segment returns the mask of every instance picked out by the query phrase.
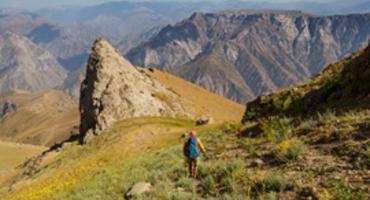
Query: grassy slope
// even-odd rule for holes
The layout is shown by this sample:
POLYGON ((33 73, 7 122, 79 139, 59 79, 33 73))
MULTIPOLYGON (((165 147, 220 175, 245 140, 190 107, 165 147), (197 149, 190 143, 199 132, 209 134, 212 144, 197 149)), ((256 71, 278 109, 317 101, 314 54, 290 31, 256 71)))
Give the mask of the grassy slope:
POLYGON ((68 138, 76 125, 78 125, 79 121, 78 117, 77 102, 61 92, 53 91, 46 91, 33 93, 17 91, 0 96, 0 103, 5 100, 8 100, 17 105, 17 111, 9 114, 0 120, 0 136, 1 140, 39 145, 51 146, 68 138))
MULTIPOLYGON (((8 200, 19 199, 35 200, 48 199, 121 199, 133 184, 140 181, 147 181, 153 184, 153 190, 137 199, 250 199, 297 199, 309 196, 320 199, 367 199, 368 188, 365 180, 369 161, 369 141, 361 137, 364 132, 363 128, 369 126, 370 110, 336 116, 332 113, 316 116, 309 120, 295 122, 291 119, 273 119, 263 122, 261 135, 252 138, 248 137, 236 138, 236 133, 240 126, 236 124, 228 124, 196 127, 208 151, 207 155, 202 157, 200 172, 198 180, 190 180, 187 176, 181 149, 183 139, 181 135, 195 124, 191 121, 175 119, 157 118, 142 118, 127 120, 118 123, 109 131, 99 137, 92 143, 85 146, 70 144, 61 151, 44 160, 37 169, 41 169, 29 177, 24 177, 14 185, 11 193, 5 192, 6 187, 11 185, 14 176, 0 185, 4 192, 1 197, 8 200), (261 159, 264 163, 260 166, 254 165, 255 159, 261 159)), ((252 124, 244 126, 246 132, 252 124)))
POLYGON ((368 184, 370 161, 370 140, 369 123, 370 115, 369 111, 370 103, 369 99, 370 89, 370 46, 353 54, 344 60, 329 66, 318 76, 303 85, 285 89, 279 92, 259 97, 255 101, 248 103, 245 115, 243 119, 244 124, 242 135, 246 136, 247 146, 250 151, 257 152, 255 158, 262 158, 273 169, 283 172, 284 176, 295 179, 294 183, 295 187, 286 191, 280 191, 279 195, 288 195, 283 198, 291 199, 295 196, 309 195, 313 198, 326 199, 369 199, 370 190, 368 184))
MULTIPOLYGON (((136 177, 132 176, 133 170, 141 164, 140 159, 144 159, 152 158, 154 152, 161 148, 166 148, 175 144, 182 143, 180 136, 194 125, 193 121, 172 119, 152 118, 142 118, 123 121, 117 124, 110 131, 98 138, 92 143, 82 147, 76 144, 70 144, 65 150, 49 159, 46 157, 40 167, 41 171, 32 176, 32 180, 27 181, 27 184, 23 185, 24 181, 19 181, 17 185, 13 185, 13 188, 19 188, 12 193, 5 196, 4 199, 71 199, 75 198, 80 199, 101 199, 102 195, 106 199, 116 199, 122 196, 122 193, 130 187, 136 177)), ((14 177, 3 183, 3 186, 9 185, 14 177)))
MULTIPOLYGON (((73 128, 78 122, 78 118, 77 105, 61 93, 54 91, 50 91, 31 93, 17 91, 2 96, 2 99, 9 99, 12 103, 16 103, 18 108, 17 111, 7 116, 0 122, 1 136, 1 140, 5 140, 29 143, 51 145, 67 138, 73 128)), ((185 107, 194 112, 196 116, 210 116, 219 121, 239 121, 243 114, 244 106, 233 102, 222 97, 209 92, 174 76, 157 71, 149 74, 154 77, 163 84, 170 88, 176 93, 180 95, 185 107), (225 107, 231 108, 225 111, 225 107)), ((48 153, 43 162, 54 162, 54 156, 59 153, 48 153)), ((27 152, 17 151, 16 158, 22 158, 28 156, 27 152)), ((7 162, 0 160, 0 163, 8 166, 7 162)), ((57 183, 52 183, 50 187, 57 187, 57 183)), ((43 188, 43 185, 38 185, 38 189, 43 188)), ((49 192, 55 192, 51 188, 49 192)), ((13 174, 8 174, 11 178, 13 174)), ((43 189, 40 193, 48 189, 43 189)), ((17 171, 21 173, 22 169, 17 171)))
POLYGON ((210 92, 196 85, 179 78, 168 73, 163 72, 156 70, 153 72, 148 71, 150 70, 145 70, 146 74, 154 78, 160 82, 168 88, 181 96, 181 98, 185 100, 184 103, 188 108, 195 111, 196 115, 201 116, 203 115, 212 117, 218 120, 227 121, 239 121, 243 115, 245 107, 239 104, 225 98, 221 96, 210 92))

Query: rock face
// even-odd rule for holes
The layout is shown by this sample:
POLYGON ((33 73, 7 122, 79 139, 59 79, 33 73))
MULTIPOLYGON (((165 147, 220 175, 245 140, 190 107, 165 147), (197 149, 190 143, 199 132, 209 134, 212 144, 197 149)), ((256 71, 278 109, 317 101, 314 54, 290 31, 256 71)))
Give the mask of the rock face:
POLYGON ((80 127, 81 139, 86 142, 94 135, 97 135, 118 120, 127 118, 147 116, 166 116, 187 115, 182 106, 178 102, 178 96, 144 74, 140 72, 120 55, 118 51, 109 44, 106 40, 99 38, 94 43, 90 57, 88 61, 86 77, 81 86, 80 106, 81 118, 81 123, 80 127))
POLYGON ((66 71, 58 63, 54 56, 46 50, 42 48, 23 36, 14 33, 8 32, 1 35, 0 36, 0 93, 2 93, 14 89, 19 89, 31 91, 44 90, 42 89, 53 88, 61 84, 62 84, 67 75, 66 71))
POLYGON ((229 11, 218 13, 195 13, 189 18, 175 25, 170 25, 166 27, 148 41, 131 50, 126 56, 135 65, 156 67, 173 73, 204 87, 209 90, 243 103, 263 93, 288 86, 303 81, 309 77, 318 73, 328 64, 342 58, 348 54, 357 50, 365 45, 370 36, 370 14, 361 14, 341 16, 316 16, 300 12, 270 11, 229 11))

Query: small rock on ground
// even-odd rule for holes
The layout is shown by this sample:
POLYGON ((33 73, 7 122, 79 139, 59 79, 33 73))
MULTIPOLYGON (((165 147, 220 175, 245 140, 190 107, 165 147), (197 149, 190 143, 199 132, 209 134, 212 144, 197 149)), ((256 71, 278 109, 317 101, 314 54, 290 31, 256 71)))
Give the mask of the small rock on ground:
POLYGON ((152 186, 150 183, 144 182, 139 182, 132 186, 132 188, 130 190, 125 196, 126 199, 130 199, 131 198, 142 194, 151 190, 152 186))

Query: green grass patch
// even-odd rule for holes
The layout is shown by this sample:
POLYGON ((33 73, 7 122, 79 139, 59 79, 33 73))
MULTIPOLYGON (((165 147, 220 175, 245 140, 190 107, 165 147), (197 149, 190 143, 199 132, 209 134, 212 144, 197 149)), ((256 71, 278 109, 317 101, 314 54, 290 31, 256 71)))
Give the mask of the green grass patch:
POLYGON ((273 117, 275 118, 270 118, 262 123, 262 128, 264 136, 270 141, 278 143, 284 140, 290 139, 293 135, 294 134, 293 127, 294 129, 293 120, 290 118, 277 118, 273 117))
POLYGON ((334 183, 334 199, 345 200, 366 200, 370 197, 365 193, 363 192, 359 192, 353 191, 353 190, 349 185, 342 180, 334 183))

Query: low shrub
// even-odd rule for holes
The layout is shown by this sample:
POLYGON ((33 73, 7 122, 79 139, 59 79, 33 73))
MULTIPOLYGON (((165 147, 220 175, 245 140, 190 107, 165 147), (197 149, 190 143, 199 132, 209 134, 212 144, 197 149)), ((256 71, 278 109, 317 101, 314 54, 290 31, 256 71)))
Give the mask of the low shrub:
POLYGON ((337 117, 335 113, 332 111, 328 110, 322 113, 318 113, 317 116, 317 121, 320 123, 325 123, 330 122, 337 119, 337 117))
POLYGON ((245 162, 239 159, 236 159, 228 161, 223 161, 209 162, 201 166, 199 173, 199 176, 201 180, 201 184, 200 184, 204 194, 213 195, 211 194, 219 193, 223 194, 224 193, 237 192, 235 191, 241 190, 239 182, 243 179, 243 170, 245 166, 245 162))
POLYGON ((341 180, 335 183, 334 184, 334 199, 347 200, 367 200, 369 197, 366 193, 362 192, 355 192, 348 184, 341 180))
POLYGON ((270 171, 264 175, 263 179, 256 183, 253 189, 254 192, 261 193, 274 191, 279 192, 286 190, 288 186, 288 180, 278 171, 270 171))
POLYGON ((213 176, 207 176, 207 177, 201 180, 200 184, 201 188, 206 192, 204 193, 212 194, 216 192, 217 185, 215 180, 213 176))
POLYGON ((304 143, 297 139, 294 139, 290 140, 286 140, 282 142, 278 145, 278 149, 276 153, 276 157, 281 161, 286 162, 290 160, 294 160, 298 158, 305 150, 305 146, 304 143))
POLYGON ((257 146, 255 145, 256 143, 255 144, 255 139, 251 138, 243 138, 238 142, 240 147, 244 149, 250 154, 253 156, 256 156, 257 154, 257 146))
POLYGON ((176 185, 185 189, 188 191, 191 191, 192 189, 193 181, 194 180, 188 177, 182 177, 178 180, 176 185))
POLYGON ((262 123, 262 128, 264 136, 271 141, 276 142, 280 142, 284 140, 290 139, 293 135, 293 128, 294 128, 292 119, 288 118, 271 118, 262 123))
POLYGON ((276 200, 278 199, 276 193, 277 192, 267 192, 269 193, 264 193, 260 195, 258 199, 261 200, 276 200))

